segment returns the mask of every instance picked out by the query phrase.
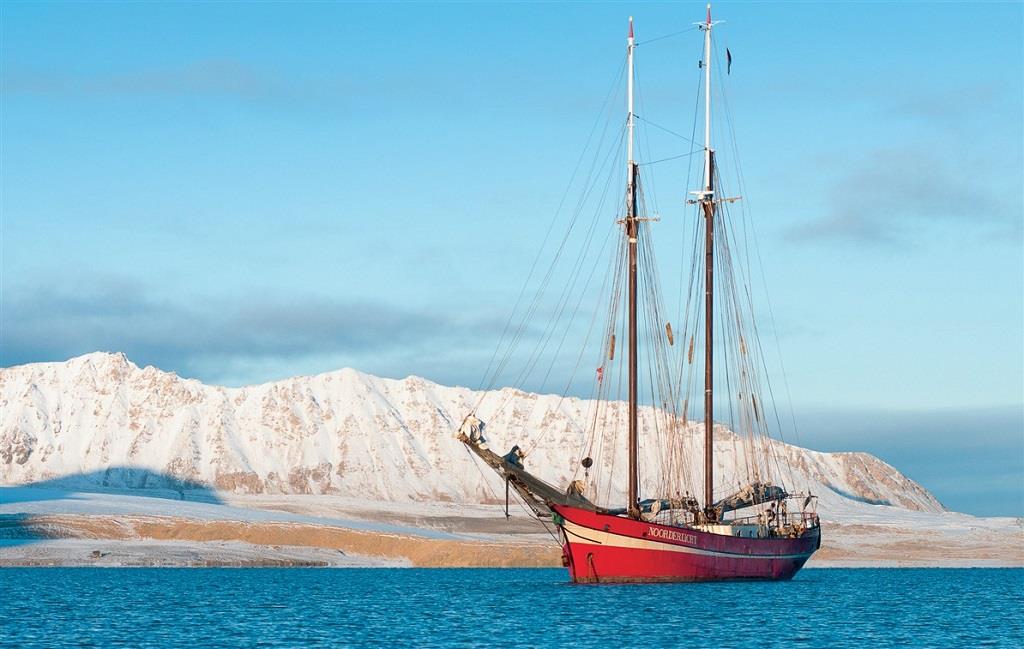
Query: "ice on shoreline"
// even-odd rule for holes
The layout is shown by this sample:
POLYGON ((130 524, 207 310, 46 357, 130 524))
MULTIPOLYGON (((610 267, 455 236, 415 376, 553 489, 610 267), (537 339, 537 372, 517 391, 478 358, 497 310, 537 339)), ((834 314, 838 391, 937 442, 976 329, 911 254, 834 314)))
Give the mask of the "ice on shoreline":
MULTIPOLYGON (((17 487, 0 489, 0 539, 0 565, 297 565, 355 566, 390 565, 470 565, 491 566, 558 565, 559 549, 541 523, 519 512, 506 520, 502 507, 493 505, 460 505, 442 502, 408 503, 375 503, 337 496, 251 496, 226 494, 222 503, 180 500, 119 492, 94 493, 17 487)), ((983 518, 950 512, 918 512, 893 507, 851 502, 839 511, 823 511, 825 543, 808 566, 1024 566, 1024 520, 1008 518, 983 518)))

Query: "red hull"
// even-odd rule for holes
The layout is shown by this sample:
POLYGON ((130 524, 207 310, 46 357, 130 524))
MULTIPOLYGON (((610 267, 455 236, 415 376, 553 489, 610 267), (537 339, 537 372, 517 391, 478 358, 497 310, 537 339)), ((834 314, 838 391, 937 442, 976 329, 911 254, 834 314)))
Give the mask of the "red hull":
POLYGON ((820 546, 820 530, 816 526, 797 538, 745 538, 661 525, 554 504, 551 508, 559 515, 564 539, 563 553, 572 581, 579 583, 667 582, 733 580, 786 580, 791 578, 820 546))

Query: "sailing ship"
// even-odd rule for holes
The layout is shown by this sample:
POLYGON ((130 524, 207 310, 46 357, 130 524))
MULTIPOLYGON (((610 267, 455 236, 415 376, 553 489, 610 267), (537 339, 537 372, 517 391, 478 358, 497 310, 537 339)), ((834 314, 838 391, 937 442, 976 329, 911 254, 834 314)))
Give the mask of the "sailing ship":
MULTIPOLYGON (((628 370, 626 502, 601 504, 588 480, 573 480, 563 489, 525 470, 525 452, 517 445, 504 456, 491 452, 476 410, 464 419, 456 437, 505 480, 506 506, 512 489, 537 517, 554 522, 571 580, 580 583, 664 582, 724 580, 783 580, 792 578, 820 546, 821 532, 815 497, 769 479, 772 457, 760 463, 752 453, 772 454, 772 444, 751 443, 746 447, 748 481, 730 495, 716 499, 715 450, 716 344, 716 333, 739 350, 718 355, 735 371, 729 378, 730 412, 755 435, 767 434, 769 416, 758 394, 763 377, 756 334, 741 324, 749 301, 744 295, 750 286, 737 284, 729 247, 729 228, 722 222, 729 206, 740 198, 723 196, 712 140, 712 32, 715 25, 709 3, 705 20, 694 25, 703 33, 703 57, 698 68, 703 77, 704 141, 693 153, 703 153, 702 188, 691 192, 695 227, 690 293, 696 295, 681 332, 690 344, 677 352, 677 373, 658 361, 647 374, 667 397, 647 405, 640 403, 640 321, 644 318, 656 326, 642 338, 648 348, 663 352, 675 348, 671 323, 661 326, 658 307, 640 307, 641 297, 654 295, 650 286, 641 286, 641 279, 655 276, 645 269, 642 252, 649 249, 649 219, 641 211, 640 165, 634 158, 636 114, 634 110, 634 51, 637 46, 630 17, 626 58, 626 197, 617 224, 621 226, 621 277, 625 298, 612 297, 624 304, 625 322, 609 325, 601 345, 604 362, 615 359, 616 330, 627 333, 625 364, 628 370), (684 462, 664 462, 666 493, 640 498, 640 410, 662 423, 660 428, 679 439, 689 434, 703 440, 702 495, 672 487, 684 462), (689 422, 690 393, 703 407, 703 422, 689 422), (703 359, 694 359, 694 348, 703 346, 703 359), (695 368, 703 364, 703 386, 695 368), (715 314, 720 301, 724 303, 724 314, 715 314)), ((606 367, 602 362, 595 379, 599 394, 607 392, 606 367)), ((594 462, 588 453, 579 463, 587 479, 594 462)))

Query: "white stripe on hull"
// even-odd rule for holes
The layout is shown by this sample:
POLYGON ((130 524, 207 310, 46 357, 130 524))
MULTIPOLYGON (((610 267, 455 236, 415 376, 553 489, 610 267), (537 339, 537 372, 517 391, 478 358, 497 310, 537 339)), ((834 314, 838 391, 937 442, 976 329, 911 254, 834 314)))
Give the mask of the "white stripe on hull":
POLYGON ((570 544, 591 545, 672 552, 737 559, 797 559, 809 557, 813 552, 794 554, 743 554, 732 552, 713 551, 695 547, 684 546, 647 539, 643 539, 601 531, 578 525, 565 519, 562 526, 570 544))

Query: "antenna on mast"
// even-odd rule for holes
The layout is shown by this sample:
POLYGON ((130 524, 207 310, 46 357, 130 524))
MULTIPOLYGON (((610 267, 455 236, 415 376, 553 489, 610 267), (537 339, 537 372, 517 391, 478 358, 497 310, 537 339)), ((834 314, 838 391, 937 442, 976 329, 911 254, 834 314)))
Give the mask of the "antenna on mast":
POLYGON ((629 29, 627 41, 628 74, 627 87, 627 108, 628 112, 627 121, 628 137, 627 142, 627 158, 630 169, 628 182, 631 188, 633 181, 631 168, 633 164, 634 130, 634 66, 633 59, 635 44, 633 25, 633 17, 629 16, 629 29))

